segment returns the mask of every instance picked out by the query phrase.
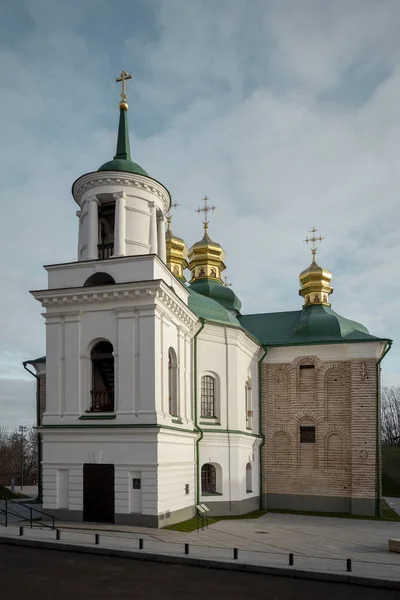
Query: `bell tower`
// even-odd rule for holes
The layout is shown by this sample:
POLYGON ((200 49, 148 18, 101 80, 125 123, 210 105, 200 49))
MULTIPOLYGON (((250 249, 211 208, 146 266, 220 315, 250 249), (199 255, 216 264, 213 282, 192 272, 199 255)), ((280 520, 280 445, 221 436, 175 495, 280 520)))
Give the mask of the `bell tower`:
POLYGON ((126 71, 122 71, 121 76, 115 80, 122 83, 121 101, 119 105, 119 121, 116 150, 114 158, 101 165, 97 171, 88 173, 77 179, 72 186, 72 194, 79 208, 77 215, 79 219, 78 252, 78 261, 119 257, 131 255, 157 254, 162 261, 166 262, 165 216, 170 207, 171 201, 169 192, 161 183, 149 176, 143 168, 132 160, 130 146, 128 123, 128 107, 125 82, 132 77, 126 71))
POLYGON ((164 217, 170 207, 170 193, 131 158, 127 116, 126 81, 131 78, 124 70, 116 80, 122 84, 116 154, 96 171, 85 174, 73 183, 72 194, 79 208, 78 258, 73 262, 46 266, 49 288, 32 293, 46 311, 46 406, 42 426, 43 452, 43 507, 66 519, 138 524, 156 527, 194 516, 195 499, 194 460, 197 435, 193 421, 191 375, 193 371, 191 345, 198 318, 188 307, 189 290, 171 273, 166 263, 166 237, 164 217))

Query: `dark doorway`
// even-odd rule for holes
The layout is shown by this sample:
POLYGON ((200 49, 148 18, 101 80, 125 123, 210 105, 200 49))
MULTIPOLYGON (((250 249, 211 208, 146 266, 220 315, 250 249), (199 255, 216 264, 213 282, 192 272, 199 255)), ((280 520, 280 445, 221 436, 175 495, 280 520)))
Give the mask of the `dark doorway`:
POLYGON ((93 522, 114 523, 114 465, 106 464, 83 464, 83 520, 93 522))

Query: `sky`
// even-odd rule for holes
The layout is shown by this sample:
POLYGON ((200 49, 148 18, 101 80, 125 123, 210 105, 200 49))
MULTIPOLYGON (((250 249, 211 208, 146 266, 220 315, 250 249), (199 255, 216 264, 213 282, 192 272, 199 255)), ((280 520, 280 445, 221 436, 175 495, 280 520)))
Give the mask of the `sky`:
POLYGON ((28 291, 47 287, 43 265, 76 260, 78 230, 77 207, 71 196, 71 184, 82 174, 95 170, 115 154, 120 86, 114 80, 124 68, 133 75, 128 87, 132 159, 168 188, 179 205, 173 217, 173 231, 191 245, 202 237, 201 219, 195 211, 206 193, 217 209, 211 216, 209 234, 226 250, 226 275, 243 304, 243 314, 301 309, 298 275, 311 261, 310 249, 303 241, 313 226, 325 238, 318 251, 318 262, 333 273, 332 308, 341 315, 363 323, 373 335, 394 339, 394 344, 383 364, 383 385, 400 385, 400 276, 400 13, 398 0, 156 0, 11 0, 0 3, 0 185, 2 206, 0 267, 3 284, 0 300, 0 425, 9 429, 35 422, 35 380, 22 368, 22 362, 45 354, 45 329, 41 306, 28 291))

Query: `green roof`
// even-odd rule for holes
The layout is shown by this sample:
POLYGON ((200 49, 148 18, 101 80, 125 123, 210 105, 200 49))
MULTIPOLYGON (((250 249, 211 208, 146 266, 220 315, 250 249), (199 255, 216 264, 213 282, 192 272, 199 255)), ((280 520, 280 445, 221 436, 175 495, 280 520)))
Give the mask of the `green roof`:
POLYGON ((336 313, 329 307, 322 305, 308 306, 300 311, 295 311, 238 316, 239 323, 264 345, 279 346, 306 344, 377 341, 381 339, 370 334, 362 324, 344 318, 336 313))
POLYGON ((23 362, 25 363, 22 364, 28 364, 41 363, 45 363, 46 361, 46 356, 43 356, 36 359, 28 360, 23 362))
POLYGON ((242 303, 231 288, 223 285, 217 280, 205 278, 196 281, 190 284, 190 289, 204 296, 211 298, 228 310, 232 311, 237 316, 240 312, 242 303))
POLYGON ((129 130, 127 116, 127 109, 123 108, 120 108, 120 114, 118 132, 116 153, 114 159, 103 164, 97 171, 120 171, 134 173, 146 176, 149 174, 139 165, 133 162, 131 158, 130 151, 129 130))
POLYGON ((188 306, 197 316, 204 319, 209 322, 213 322, 223 324, 239 327, 241 326, 237 318, 234 316, 220 304, 211 298, 198 293, 189 287, 186 287, 190 293, 188 300, 188 306))

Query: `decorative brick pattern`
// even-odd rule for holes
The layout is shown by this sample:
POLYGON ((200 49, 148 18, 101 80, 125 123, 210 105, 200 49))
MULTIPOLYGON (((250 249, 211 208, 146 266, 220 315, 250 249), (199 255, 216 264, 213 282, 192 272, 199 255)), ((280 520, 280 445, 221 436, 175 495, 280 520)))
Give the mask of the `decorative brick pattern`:
POLYGON ((262 394, 262 426, 267 439, 263 449, 263 491, 268 494, 284 494, 346 497, 351 498, 376 498, 376 361, 372 359, 324 363, 315 356, 301 356, 289 364, 263 364, 261 376, 262 394), (300 443, 300 425, 316 426, 316 443, 300 443), (305 365, 313 365, 315 368, 300 368, 305 365), (286 395, 285 381, 288 382, 286 395))

